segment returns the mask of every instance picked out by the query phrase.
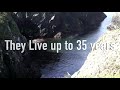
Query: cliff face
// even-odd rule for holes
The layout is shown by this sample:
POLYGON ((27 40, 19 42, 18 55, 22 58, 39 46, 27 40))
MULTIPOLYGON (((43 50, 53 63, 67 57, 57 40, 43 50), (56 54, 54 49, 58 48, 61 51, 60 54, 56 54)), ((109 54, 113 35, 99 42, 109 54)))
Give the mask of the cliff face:
POLYGON ((18 67, 22 64, 20 64, 23 59, 22 54, 18 51, 6 51, 5 48, 5 41, 3 40, 9 40, 9 39, 14 41, 15 42, 21 42, 21 40, 25 42, 26 41, 25 37, 23 37, 20 33, 18 28, 16 24, 12 19, 10 15, 10 13, 1 12, 0 15, 0 58, 1 56, 0 61, 0 77, 14 77, 16 73, 17 74, 19 72, 19 68, 21 67, 18 67))
POLYGON ((106 15, 104 13, 100 12, 15 12, 17 13, 13 13, 13 15, 12 15, 17 24, 19 28, 21 33, 28 39, 43 38, 52 38, 59 33, 61 33, 61 37, 66 37, 72 35, 78 34, 79 35, 87 33, 91 31, 92 31, 97 28, 100 24, 106 17, 106 15))
POLYGON ((19 77, 24 77, 28 78, 29 77, 33 77, 31 76, 35 74, 35 73, 31 75, 31 72, 35 71, 29 66, 30 62, 26 61, 30 59, 28 57, 29 53, 26 49, 25 51, 22 55, 20 51, 14 51, 6 50, 5 47, 5 41, 3 40, 11 40, 16 43, 27 43, 27 39, 20 33, 18 28, 16 24, 12 18, 11 15, 11 13, 0 12, 0 78, 10 78, 8 77, 12 78, 19 77))
POLYGON ((91 52, 88 56, 87 59, 82 67, 79 71, 74 74, 73 74, 72 78, 120 78, 120 27, 119 23, 120 17, 118 16, 114 16, 113 18, 110 26, 108 26, 109 31, 101 37, 99 39, 95 44, 100 44, 102 48, 96 48, 96 46, 94 46, 93 50, 91 52))
POLYGON ((88 13, 86 12, 82 13, 72 12, 74 13, 68 12, 24 12, 12 13, 0 12, 0 78, 38 78, 41 76, 40 69, 41 61, 40 61, 42 56, 43 58, 43 62, 49 62, 46 59, 47 56, 50 60, 51 56, 52 56, 53 59, 55 57, 53 55, 49 55, 46 51, 35 51, 29 52, 31 51, 27 50, 27 47, 24 53, 21 53, 21 51, 14 51, 6 50, 5 47, 5 41, 3 40, 11 40, 16 43, 27 43, 29 39, 44 38, 58 38, 58 36, 61 37, 66 37, 70 35, 79 34, 84 34, 88 32, 90 32, 86 30, 91 27, 92 29, 98 27, 101 22, 106 16, 102 13, 101 12, 95 13, 88 13))

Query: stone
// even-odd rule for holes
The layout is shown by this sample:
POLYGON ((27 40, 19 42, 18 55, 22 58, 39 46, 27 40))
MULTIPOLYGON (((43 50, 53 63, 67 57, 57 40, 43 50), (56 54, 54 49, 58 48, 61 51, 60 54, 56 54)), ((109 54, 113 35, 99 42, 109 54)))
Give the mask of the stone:
MULTIPOLYGON (((33 64, 33 62, 31 62, 31 61, 28 49, 26 48, 24 52, 24 53, 19 52, 21 51, 13 50, 15 51, 11 50, 6 50, 5 47, 5 40, 11 40, 16 43, 27 43, 27 41, 26 37, 21 34, 17 25, 11 16, 11 13, 4 12, 0 12, 0 78, 33 78, 31 77, 35 78, 37 77, 38 79, 41 75, 40 70, 39 71, 39 66, 37 65, 36 64, 37 68, 36 70, 36 68, 32 68, 33 64)), ((28 44, 27 45, 28 47, 28 44)))
POLYGON ((113 49, 109 49, 105 50, 107 49, 101 50, 100 48, 96 49, 93 49, 89 54, 86 61, 85 62, 81 68, 70 77, 73 78, 120 78, 120 42, 119 44, 120 36, 120 30, 118 29, 111 31, 107 31, 106 34, 105 34, 101 37, 99 39, 96 43, 101 43, 99 44, 105 43, 110 44, 108 45, 112 44, 113 49))
POLYGON ((61 34, 63 33, 59 32, 54 36, 54 39, 61 39, 61 34))
POLYGON ((111 45, 112 47, 112 49, 107 49, 101 50, 100 48, 96 49, 95 50, 95 46, 94 48, 89 54, 87 58, 87 59, 82 67, 70 77, 73 78, 120 78, 120 27, 119 29, 120 25, 120 14, 116 14, 116 15, 112 17, 112 19, 111 23, 108 27, 108 31, 101 37, 98 40, 95 44, 99 43, 101 44, 105 43, 111 45))
POLYGON ((102 12, 16 12, 18 13, 13 13, 12 15, 19 28, 21 33, 28 39, 47 38, 54 38, 54 36, 58 35, 59 32, 61 32, 61 35, 59 35, 61 38, 68 37, 72 35, 77 35, 75 34, 82 35, 88 33, 91 31, 96 30, 104 19, 106 18, 106 15, 102 12))
POLYGON ((99 27, 100 23, 104 20, 106 16, 101 12, 0 12, 0 78, 40 78, 41 74, 40 69, 42 62, 48 63, 48 62, 57 56, 56 53, 52 54, 48 52, 42 50, 40 51, 29 51, 28 48, 28 41, 31 40, 37 42, 43 42, 51 40, 55 38, 55 39, 68 37, 71 36, 82 35, 91 31, 92 31, 98 27, 99 27), (21 53, 21 51, 14 50, 14 51, 9 50, 5 50, 5 41, 3 40, 11 40, 16 43, 27 43, 26 46, 24 53, 21 53))

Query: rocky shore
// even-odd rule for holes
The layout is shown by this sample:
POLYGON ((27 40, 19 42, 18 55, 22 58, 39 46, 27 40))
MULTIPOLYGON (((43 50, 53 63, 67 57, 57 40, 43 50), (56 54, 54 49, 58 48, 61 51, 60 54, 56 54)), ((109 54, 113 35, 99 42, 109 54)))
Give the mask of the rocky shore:
POLYGON ((40 40, 44 41, 49 40, 52 38, 63 38, 71 35, 78 34, 83 34, 87 33, 92 29, 87 29, 90 28, 95 28, 91 30, 93 30, 99 26, 99 25, 106 16, 101 12, 83 12, 79 13, 69 12, 62 13, 64 12, 0 12, 0 78, 40 78, 41 74, 40 70, 40 66, 44 63, 48 63, 50 58, 51 59, 53 58, 57 55, 54 53, 50 53, 42 50, 40 51, 30 51, 26 48, 23 54, 21 51, 11 50, 6 50, 5 47, 5 41, 3 40, 11 40, 16 43, 28 43, 28 41, 29 39, 34 40, 40 40))
POLYGON ((107 46, 105 46, 105 49, 97 48, 97 50, 95 46, 88 56, 87 59, 82 67, 77 72, 72 75, 72 78, 120 78, 120 16, 118 15, 114 16, 113 17, 111 23, 107 28, 108 30, 103 36, 99 38, 99 40, 94 44, 101 44, 105 43, 109 45, 110 45, 111 48, 107 49, 106 50, 107 46))

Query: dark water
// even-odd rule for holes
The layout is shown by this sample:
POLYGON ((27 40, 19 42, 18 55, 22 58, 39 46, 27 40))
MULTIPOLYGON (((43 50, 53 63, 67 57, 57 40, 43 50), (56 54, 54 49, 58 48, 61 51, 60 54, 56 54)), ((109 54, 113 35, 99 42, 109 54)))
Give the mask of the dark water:
MULTIPOLYGON (((90 43, 95 43, 98 39, 101 36, 106 32, 106 28, 110 23, 112 16, 115 13, 113 12, 114 13, 108 12, 104 13, 107 15, 107 18, 103 21, 98 29, 98 30, 95 31, 82 37, 77 37, 71 40, 68 37, 66 40, 72 42, 74 44, 74 48, 76 48, 76 41, 79 40, 87 40, 86 45, 87 43, 87 49, 85 50, 78 50, 74 49, 70 51, 66 51, 64 50, 59 53, 62 53, 58 56, 60 57, 55 57, 56 60, 53 60, 55 61, 48 64, 44 67, 41 70, 42 74, 42 78, 58 78, 63 77, 69 73, 71 75, 75 73, 76 71, 80 69, 80 68, 84 63, 88 55, 91 50, 90 43)), ((61 42, 65 41, 64 40, 62 41, 61 42)))

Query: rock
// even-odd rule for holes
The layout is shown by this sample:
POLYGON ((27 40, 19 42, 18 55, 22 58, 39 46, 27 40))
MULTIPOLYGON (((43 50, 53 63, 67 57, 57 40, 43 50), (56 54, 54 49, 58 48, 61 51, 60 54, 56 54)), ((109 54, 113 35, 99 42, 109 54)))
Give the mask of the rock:
POLYGON ((64 76, 64 78, 71 78, 71 75, 67 72, 64 76))
POLYGON ((22 55, 20 51, 15 51, 11 50, 13 51, 7 50, 5 48, 5 41, 3 40, 11 40, 16 43, 27 43, 27 41, 26 37, 21 34, 19 30, 19 29, 11 16, 11 13, 1 12, 0 13, 0 78, 25 78, 34 77, 34 78, 38 77, 39 76, 40 78, 40 70, 39 72, 38 69, 34 69, 32 67, 33 64, 30 61, 29 51, 26 49, 24 53, 22 55), (36 71, 36 70, 38 71, 36 72, 35 73, 34 71, 36 71), (38 74, 37 75, 36 77, 36 73, 38 74), (33 74, 32 72, 34 72, 33 74))
POLYGON ((87 33, 94 30, 94 29, 98 28, 101 22, 105 19, 106 15, 104 13, 100 12, 16 12, 18 13, 13 13, 12 15, 19 28, 21 33, 28 39, 46 38, 54 38, 54 37, 57 33, 61 32, 61 38, 70 36, 71 35, 79 34, 79 35, 87 33))
POLYGON ((46 41, 43 39, 35 39, 31 41, 33 42, 31 43, 42 43, 46 41))
MULTIPOLYGON (((99 27, 100 23, 104 20, 106 16, 104 13, 100 12, 13 12, 12 15, 12 17, 16 23, 19 29, 18 31, 21 35, 27 39, 26 42, 29 40, 32 40, 34 44, 35 43, 37 42, 42 43, 40 42, 55 41, 53 40, 71 36, 72 37, 80 35, 83 35, 90 32, 99 27)), ((41 64, 50 62, 52 60, 56 57, 60 57, 59 56, 53 53, 51 54, 50 52, 42 51, 43 50, 39 51, 35 50, 37 51, 30 51, 28 55, 29 55, 29 59, 24 58, 21 60, 19 61, 24 61, 22 65, 24 64, 26 66, 25 70, 20 69, 22 70, 20 71, 27 71, 28 78, 29 77, 40 77, 40 68, 41 64)), ((22 78, 22 75, 21 76, 22 78)))
POLYGON ((111 31, 107 31, 107 33, 101 37, 100 36, 99 40, 94 44, 105 45, 97 48, 94 46, 93 50, 90 52, 87 58, 87 59, 84 64, 76 73, 72 75, 72 78, 120 78, 120 42, 119 44, 120 38, 120 29, 118 29, 111 31), (105 48, 100 48, 103 47, 105 48))
POLYGON ((111 25, 107 26, 107 29, 111 31, 112 30, 118 29, 117 28, 117 26, 115 25, 109 24, 111 25))
POLYGON ((116 13, 112 18, 111 24, 107 26, 108 31, 109 30, 113 30, 118 29, 120 28, 120 14, 118 13, 116 13))
POLYGON ((21 36, 19 31, 15 23, 10 16, 9 13, 1 12, 0 15, 0 39, 1 43, 0 41, 1 54, 1 58, 0 60, 2 65, 1 65, 2 67, 0 71, 1 71, 0 76, 3 77, 14 77, 15 73, 15 70, 16 72, 19 66, 18 65, 21 60, 23 60, 22 54, 18 51, 19 52, 13 51, 6 51, 5 48, 5 44, 4 40, 10 39, 14 41, 15 42, 22 42, 18 39, 21 38, 24 40, 22 36, 21 36))
POLYGON ((111 24, 116 26, 120 27, 120 13, 116 13, 112 18, 111 24))
POLYGON ((87 59, 82 67, 70 77, 75 78, 120 78, 120 42, 119 44, 120 38, 120 29, 119 27, 120 23, 120 19, 119 14, 116 14, 116 15, 112 17, 112 19, 111 24, 106 28, 110 31, 108 31, 101 37, 99 39, 94 45, 93 49, 92 50, 89 54, 87 58, 87 59), (101 46, 97 48, 96 46, 97 44, 101 45, 101 46))
POLYGON ((54 36, 54 39, 61 39, 61 34, 63 33, 59 32, 54 36))

